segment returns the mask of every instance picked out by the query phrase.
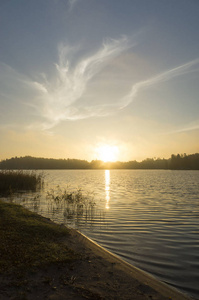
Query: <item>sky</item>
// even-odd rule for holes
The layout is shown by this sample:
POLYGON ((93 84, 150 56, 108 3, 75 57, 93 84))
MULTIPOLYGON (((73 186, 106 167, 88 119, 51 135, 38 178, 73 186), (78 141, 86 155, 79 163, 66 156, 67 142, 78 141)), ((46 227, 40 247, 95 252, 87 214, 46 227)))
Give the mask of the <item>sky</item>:
POLYGON ((37 157, 56 158, 73 158, 89 160, 101 159, 125 161, 134 160, 140 161, 146 158, 169 158, 171 154, 184 153, 191 154, 199 151, 199 0, 51 0, 0 0, 0 160, 28 155, 37 157))

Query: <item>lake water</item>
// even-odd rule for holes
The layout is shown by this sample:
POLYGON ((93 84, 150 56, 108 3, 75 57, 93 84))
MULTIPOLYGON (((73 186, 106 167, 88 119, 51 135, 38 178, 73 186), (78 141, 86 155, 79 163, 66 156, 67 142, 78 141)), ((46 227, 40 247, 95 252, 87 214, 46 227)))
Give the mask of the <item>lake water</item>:
POLYGON ((16 201, 56 222, 65 224, 78 229, 83 233, 107 249, 133 265, 148 272, 163 281, 196 298, 199 298, 199 175, 199 171, 140 170, 51 170, 44 171, 46 184, 44 190, 39 193, 37 197, 30 194, 19 197, 16 201), (46 192, 53 189, 55 194, 59 187, 70 192, 80 188, 89 200, 93 197, 96 205, 80 214, 70 213, 64 203, 46 198, 46 192))

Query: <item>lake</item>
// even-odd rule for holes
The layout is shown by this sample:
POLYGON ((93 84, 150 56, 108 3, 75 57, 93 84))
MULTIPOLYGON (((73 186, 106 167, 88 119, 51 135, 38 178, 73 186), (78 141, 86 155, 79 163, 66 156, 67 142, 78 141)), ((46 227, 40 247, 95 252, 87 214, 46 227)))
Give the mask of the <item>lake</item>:
POLYGON ((23 195, 13 200, 44 216, 48 217, 55 221, 77 229, 107 249, 133 265, 151 274, 157 278, 196 298, 199 298, 199 183, 199 171, 140 170, 51 170, 44 171, 45 179, 45 186, 43 190, 35 195, 29 194, 23 195), (61 190, 66 189, 69 193, 80 188, 84 196, 95 201, 95 205, 80 213, 69 210, 64 203, 46 196, 48 190, 56 196, 61 190))

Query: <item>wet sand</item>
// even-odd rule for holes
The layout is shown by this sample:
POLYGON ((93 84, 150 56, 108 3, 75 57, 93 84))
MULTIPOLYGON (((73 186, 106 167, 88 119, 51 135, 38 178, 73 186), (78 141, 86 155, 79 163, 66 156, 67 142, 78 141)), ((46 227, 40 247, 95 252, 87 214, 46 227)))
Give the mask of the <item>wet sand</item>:
MULTIPOLYGON (((83 253, 84 259, 74 268, 75 284, 86 288, 95 293, 101 299, 135 299, 139 300, 150 299, 170 299, 181 300, 190 299, 190 298, 156 279, 148 274, 129 264, 124 261, 103 248, 77 231, 71 229, 71 246, 75 251, 83 253)), ((52 299, 62 299, 58 297, 52 299)))

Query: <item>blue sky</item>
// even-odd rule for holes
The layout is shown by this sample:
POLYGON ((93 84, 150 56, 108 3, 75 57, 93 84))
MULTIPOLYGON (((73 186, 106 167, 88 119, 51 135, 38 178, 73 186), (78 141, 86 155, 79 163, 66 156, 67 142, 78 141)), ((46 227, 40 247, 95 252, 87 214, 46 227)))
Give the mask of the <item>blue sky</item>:
POLYGON ((60 158, 103 159, 100 155, 100 149, 105 146, 117 150, 114 158, 122 161, 141 160, 147 157, 169 157, 173 153, 192 153, 199 152, 199 38, 199 0, 193 0, 77 0, 18 0, 2 0, 0 4, 0 134, 1 143, 0 159, 27 155, 60 158))

